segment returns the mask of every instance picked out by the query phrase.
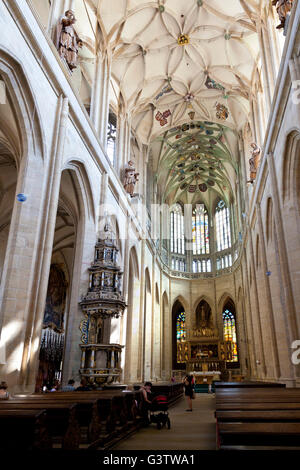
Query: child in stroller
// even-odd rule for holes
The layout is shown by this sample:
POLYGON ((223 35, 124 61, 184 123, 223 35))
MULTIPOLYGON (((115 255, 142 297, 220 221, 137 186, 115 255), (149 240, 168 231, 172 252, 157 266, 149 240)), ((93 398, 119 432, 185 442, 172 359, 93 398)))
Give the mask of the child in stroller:
POLYGON ((162 395, 158 395, 153 398, 151 405, 149 406, 150 414, 150 422, 152 423, 156 423, 157 427, 157 429, 161 429, 162 427, 167 425, 168 430, 171 426, 169 417, 168 412, 168 401, 166 396, 162 395))

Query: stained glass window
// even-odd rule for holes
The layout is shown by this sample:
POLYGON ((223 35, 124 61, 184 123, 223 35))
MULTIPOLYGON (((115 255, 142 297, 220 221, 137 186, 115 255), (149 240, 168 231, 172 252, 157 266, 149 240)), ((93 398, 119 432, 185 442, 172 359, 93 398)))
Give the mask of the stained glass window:
POLYGON ((111 112, 109 114, 107 133, 107 154, 112 165, 114 165, 115 161, 116 144, 117 124, 116 116, 111 112))
POLYGON ((208 214, 204 204, 197 204, 193 211, 192 222, 192 229, 193 251, 193 255, 205 254, 209 254, 209 223, 208 214))
POLYGON ((232 343, 232 360, 229 362, 238 362, 237 345, 236 326, 234 314, 227 309, 225 309, 223 313, 224 338, 224 340, 232 343))
POLYGON ((176 332, 177 354, 177 363, 184 363, 188 360, 187 351, 188 351, 186 341, 186 335, 185 316, 185 312, 183 311, 177 315, 176 326, 176 332))
POLYGON ((170 229, 171 233, 171 253, 184 254, 185 252, 184 227, 184 218, 182 208, 180 204, 175 204, 172 209, 171 214, 171 225, 170 229))
POLYGON ((225 205, 224 201, 220 201, 217 206, 216 211, 215 219, 216 229, 217 251, 221 251, 227 249, 231 247, 231 233, 230 224, 229 209, 225 205))

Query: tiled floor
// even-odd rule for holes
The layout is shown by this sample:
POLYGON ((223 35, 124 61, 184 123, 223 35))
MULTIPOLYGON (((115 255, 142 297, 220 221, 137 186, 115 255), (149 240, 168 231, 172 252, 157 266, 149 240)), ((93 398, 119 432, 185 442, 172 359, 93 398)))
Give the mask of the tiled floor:
POLYGON ((216 450, 216 429, 214 416, 215 406, 215 396, 206 394, 197 394, 195 400, 193 400, 193 410, 191 413, 185 411, 187 407, 185 399, 180 400, 175 406, 169 409, 169 414, 171 422, 171 430, 165 429, 157 430, 156 425, 152 424, 146 428, 143 428, 135 434, 127 439, 118 443, 114 449, 119 450, 216 450))

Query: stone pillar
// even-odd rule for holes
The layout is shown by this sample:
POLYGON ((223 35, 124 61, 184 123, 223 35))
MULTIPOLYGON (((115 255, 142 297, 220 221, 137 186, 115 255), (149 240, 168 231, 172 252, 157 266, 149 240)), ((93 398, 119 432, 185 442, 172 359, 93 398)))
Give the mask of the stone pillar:
MULTIPOLYGON (((258 370, 258 375, 261 369, 264 378, 267 374, 266 361, 266 357, 264 344, 263 339, 261 319, 260 315, 259 302, 258 292, 257 279, 254 258, 253 242, 252 240, 251 233, 249 233, 250 258, 250 259, 253 276, 254 294, 254 306, 256 321, 257 321, 258 337, 260 357, 261 361, 260 361, 262 368, 258 370)), ((249 295, 251 294, 250 283, 249 284, 249 295)))
POLYGON ((31 148, 32 156, 24 157, 22 161, 18 179, 17 192, 24 192, 27 196, 27 200, 24 204, 16 202, 13 212, 7 250, 7 264, 3 270, 2 325, 1 341, 5 345, 6 353, 9 362, 2 367, 1 376, 6 378, 8 382, 15 386, 15 390, 34 391, 38 362, 39 348, 48 282, 56 215, 61 172, 61 163, 63 155, 65 135, 68 116, 68 100, 61 97, 58 102, 57 117, 57 125, 53 135, 53 144, 49 161, 42 163, 34 154, 31 148), (45 174, 44 179, 39 176, 45 174))
MULTIPOLYGON (((284 228, 282 217, 282 210, 278 190, 278 186, 274 160, 273 154, 269 153, 267 156, 267 160, 271 182, 271 190, 273 203, 274 213, 278 243, 278 255, 279 259, 281 276, 280 283, 282 287, 282 293, 283 311, 287 320, 288 338, 290 348, 292 341, 299 339, 300 329, 300 321, 297 321, 296 307, 295 306, 291 281, 287 251, 285 239, 284 228)), ((293 351, 291 348, 291 355, 293 351)), ((296 368, 294 368, 294 369, 296 373, 296 368)))
POLYGON ((116 169, 122 179, 122 171, 125 166, 131 158, 131 150, 130 146, 131 142, 131 117, 128 113, 124 112, 120 112, 118 115, 117 124, 117 149, 116 153, 117 157, 116 165, 116 169))
POLYGON ((23 385, 33 388, 35 383, 38 366, 39 347, 40 337, 42 328, 44 313, 47 288, 52 254, 56 220, 60 186, 62 166, 62 162, 64 153, 65 138, 68 118, 68 98, 60 99, 59 108, 57 132, 55 138, 55 142, 52 157, 50 161, 49 186, 48 217, 44 227, 45 235, 45 243, 43 249, 43 260, 40 273, 41 279, 40 286, 36 302, 36 311, 32 310, 32 315, 27 324, 23 358, 22 363, 22 373, 23 385))
POLYGON ((269 325, 271 330, 272 348, 273 356, 276 378, 279 379, 280 375, 280 367, 278 347, 276 336, 276 331, 275 327, 274 314, 272 304, 271 292, 269 282, 268 276, 266 274, 268 270, 268 266, 266 253, 265 240, 263 229, 263 224, 262 220, 260 204, 257 202, 256 206, 259 234, 260 242, 261 246, 262 266, 263 275, 265 287, 266 300, 269 320, 269 325))
POLYGON ((259 41, 261 58, 262 64, 263 84, 266 110, 268 116, 270 111, 272 98, 271 99, 270 80, 270 72, 268 69, 267 57, 266 56, 268 52, 266 50, 265 44, 263 38, 263 26, 259 25, 257 33, 259 41))
POLYGON ((109 108, 109 93, 111 70, 111 63, 108 54, 101 55, 99 50, 96 59, 96 63, 94 80, 92 88, 91 103, 91 111, 90 115, 100 141, 104 150, 106 150, 107 144, 107 132, 109 108))

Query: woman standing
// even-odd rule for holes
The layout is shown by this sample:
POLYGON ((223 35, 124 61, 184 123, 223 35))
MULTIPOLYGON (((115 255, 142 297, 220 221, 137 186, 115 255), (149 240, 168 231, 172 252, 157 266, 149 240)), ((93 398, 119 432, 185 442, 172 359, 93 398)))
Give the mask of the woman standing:
POLYGON ((187 375, 184 379, 183 381, 185 389, 185 396, 187 397, 188 409, 185 411, 192 412, 192 401, 194 393, 194 383, 193 376, 191 375, 187 375))

